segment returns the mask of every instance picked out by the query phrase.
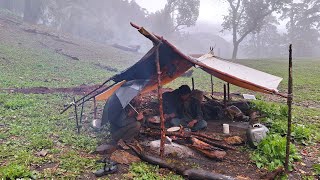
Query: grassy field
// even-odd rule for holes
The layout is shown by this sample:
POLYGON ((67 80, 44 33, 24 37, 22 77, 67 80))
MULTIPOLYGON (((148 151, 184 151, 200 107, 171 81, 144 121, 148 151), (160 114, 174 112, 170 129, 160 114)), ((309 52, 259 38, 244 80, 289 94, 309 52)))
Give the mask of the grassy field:
MULTIPOLYGON (((71 101, 71 96, 64 94, 13 94, 6 91, 0 91, 0 177, 7 178, 30 177, 43 179, 64 177, 69 178, 81 177, 92 178, 92 172, 100 167, 94 162, 101 157, 92 154, 98 142, 104 141, 109 134, 98 134, 87 126, 82 127, 81 134, 76 133, 74 117, 71 111, 61 115, 60 111, 65 103, 71 101), (44 157, 40 155, 41 150, 47 152, 44 157)), ((10 88, 43 87, 70 87, 85 84, 95 84, 100 83, 115 73, 96 67, 92 59, 83 59, 79 61, 73 61, 51 50, 22 47, 16 44, 0 42, 0 89, 10 88)), ((318 131, 320 126, 320 71, 320 59, 294 59, 294 122, 310 126, 313 132, 318 131)), ((281 59, 266 59, 262 60, 238 60, 243 64, 285 78, 280 86, 280 92, 286 92, 287 80, 287 60, 281 59)), ((136 176, 144 175, 148 178, 161 179, 169 178, 173 179, 178 177, 170 174, 166 177, 158 174, 157 168, 148 166, 142 163, 131 166, 129 171, 136 176)), ((210 91, 210 76, 196 68, 194 75, 197 89, 210 91)), ((100 63, 116 67, 121 71, 133 63, 132 57, 127 55, 116 61, 112 58, 100 63)), ((191 78, 179 78, 167 86, 174 88, 184 84, 191 84, 191 78)), ((86 106, 84 124, 90 124, 93 115, 88 112, 92 108, 86 106)), ((284 100, 258 94, 257 98, 272 100, 284 104, 284 100)), ((222 92, 223 83, 215 78, 215 92, 222 92)), ((246 92, 246 91, 231 85, 231 92, 246 92)), ((269 113, 274 112, 272 108, 269 113)))

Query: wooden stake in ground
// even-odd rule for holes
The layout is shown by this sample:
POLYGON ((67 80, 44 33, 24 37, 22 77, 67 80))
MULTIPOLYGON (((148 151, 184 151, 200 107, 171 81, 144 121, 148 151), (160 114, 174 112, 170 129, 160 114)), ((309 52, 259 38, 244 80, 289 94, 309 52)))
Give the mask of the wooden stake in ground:
POLYGON ((290 44, 289 49, 289 71, 288 88, 288 95, 287 99, 288 111, 288 127, 287 134, 286 151, 285 168, 286 173, 290 172, 289 171, 289 160, 290 150, 291 132, 291 128, 292 112, 292 108, 293 92, 292 86, 293 82, 292 73, 292 44, 290 44))
POLYGON ((97 119, 97 106, 96 99, 94 96, 93 101, 93 113, 94 119, 97 119))
POLYGON ((226 84, 224 84, 223 88, 224 86, 224 108, 228 107, 227 106, 227 96, 226 98, 227 94, 226 89, 226 84))
POLYGON ((156 50, 156 64, 157 68, 158 82, 158 93, 159 105, 159 109, 161 124, 161 133, 160 150, 160 156, 163 157, 164 153, 165 135, 165 127, 164 123, 163 106, 162 92, 161 77, 160 61, 159 54, 159 44, 158 47, 156 50))
POLYGON ((78 114, 76 102, 75 97, 73 99, 73 103, 75 112, 75 116, 77 129, 78 135, 80 132, 80 128, 78 120, 78 114))
POLYGON ((227 91, 228 103, 231 99, 230 94, 230 85, 231 84, 227 83, 227 91))
POLYGON ((213 80, 213 76, 211 74, 211 95, 213 96, 214 87, 213 80))

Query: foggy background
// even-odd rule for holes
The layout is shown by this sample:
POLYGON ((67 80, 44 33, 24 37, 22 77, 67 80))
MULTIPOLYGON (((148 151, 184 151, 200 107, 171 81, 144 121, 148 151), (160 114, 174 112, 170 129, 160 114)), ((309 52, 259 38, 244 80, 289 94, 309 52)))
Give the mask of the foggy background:
POLYGON ((295 57, 320 57, 319 37, 320 21, 320 0, 220 0, 216 1, 206 0, 106 0, 0 0, 0 7, 21 17, 24 21, 33 24, 40 24, 71 35, 105 44, 132 47, 136 47, 139 52, 144 53, 151 47, 151 43, 130 26, 129 22, 133 22, 167 39, 187 54, 207 53, 210 46, 214 46, 215 55, 225 58, 276 58, 287 57, 287 48, 289 43, 293 43, 295 51, 295 57))

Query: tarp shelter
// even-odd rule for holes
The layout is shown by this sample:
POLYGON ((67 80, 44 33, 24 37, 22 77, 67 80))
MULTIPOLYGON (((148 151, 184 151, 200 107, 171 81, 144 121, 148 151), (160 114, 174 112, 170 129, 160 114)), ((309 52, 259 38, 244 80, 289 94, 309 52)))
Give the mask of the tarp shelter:
MULTIPOLYGON (((149 80, 148 85, 143 89, 141 93, 148 92, 157 88, 156 51, 159 50, 159 58, 161 73, 161 84, 164 85, 172 81, 186 72, 192 67, 198 67, 210 74, 229 83, 246 89, 269 94, 275 94, 284 96, 278 92, 277 88, 282 79, 282 78, 232 62, 220 58, 212 54, 206 54, 198 58, 194 58, 190 56, 185 55, 169 42, 161 37, 150 33, 143 28, 131 23, 134 28, 138 29, 140 33, 154 42, 161 42, 157 45, 152 47, 137 63, 120 73, 111 78, 114 82, 119 83, 126 81, 141 79, 149 80)), ((96 99, 103 100, 108 99, 108 96, 101 97, 99 94, 96 99)), ((106 94, 112 94, 111 92, 106 94)))

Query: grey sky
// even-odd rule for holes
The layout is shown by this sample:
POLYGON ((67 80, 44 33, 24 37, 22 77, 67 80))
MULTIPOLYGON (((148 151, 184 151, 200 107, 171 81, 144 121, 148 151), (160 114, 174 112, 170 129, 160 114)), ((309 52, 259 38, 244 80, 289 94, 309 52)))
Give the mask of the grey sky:
MULTIPOLYGON (((223 15, 227 13, 227 11, 228 5, 221 0, 211 1, 213 0, 201 0, 200 3, 200 8, 199 21, 204 21, 209 22, 215 24, 221 24, 223 19, 223 15)), ((141 7, 146 9, 150 12, 154 12, 163 8, 167 1, 168 0, 136 0, 136 1, 141 7)))

